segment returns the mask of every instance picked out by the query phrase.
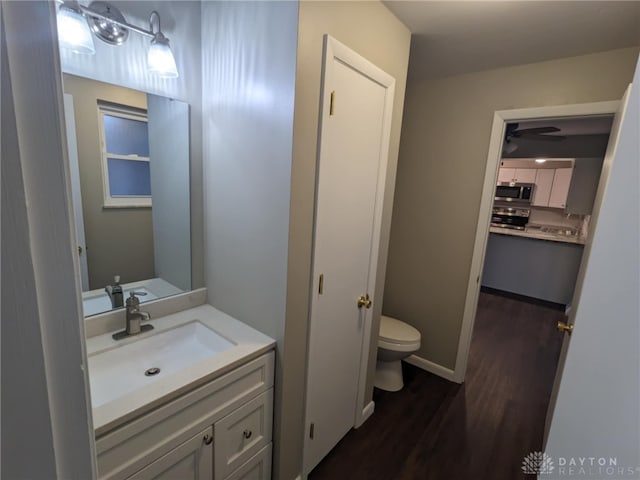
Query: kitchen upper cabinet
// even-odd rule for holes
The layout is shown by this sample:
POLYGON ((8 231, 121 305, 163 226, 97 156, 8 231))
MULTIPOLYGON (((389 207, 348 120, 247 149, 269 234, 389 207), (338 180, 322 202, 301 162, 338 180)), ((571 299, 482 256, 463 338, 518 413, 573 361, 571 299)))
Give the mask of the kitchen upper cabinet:
POLYGON ((499 169, 498 179, 498 183, 507 182, 512 183, 534 183, 536 176, 536 169, 524 168, 517 168, 503 167, 499 169))
POLYGON ((567 199, 571 182, 573 168, 560 168, 555 170, 555 171, 548 207, 559 208, 563 209, 566 207, 567 199))
POLYGON ((565 208, 566 213, 585 215, 589 215, 592 213, 593 205, 599 182, 603 163, 603 158, 582 158, 575 162, 572 174, 570 186, 565 208))
POLYGON ((514 168, 504 168, 504 167, 499 169, 498 178, 498 183, 499 183, 508 182, 506 183, 512 182, 515 177, 515 173, 516 169, 514 168))
POLYGON ((537 169, 536 173, 534 193, 532 203, 533 206, 548 207, 554 181, 555 169, 537 169))
POLYGON ((515 171, 515 182, 520 183, 534 183, 536 178, 536 173, 537 169, 529 168, 517 168, 515 171))

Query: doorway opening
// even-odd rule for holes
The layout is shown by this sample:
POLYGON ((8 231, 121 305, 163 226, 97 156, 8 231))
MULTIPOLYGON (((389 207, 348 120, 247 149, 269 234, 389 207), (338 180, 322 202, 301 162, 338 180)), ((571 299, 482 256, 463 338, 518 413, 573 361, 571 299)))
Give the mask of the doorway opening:
MULTIPOLYGON (((479 214, 466 297, 461 332, 453 378, 457 382, 462 383, 465 378, 469 353, 483 275, 483 269, 489 236, 500 167, 504 156, 519 151, 521 155, 527 151, 525 147, 528 139, 513 135, 514 130, 524 130, 525 122, 565 122, 592 119, 596 117, 613 117, 620 105, 619 101, 583 104, 498 111, 494 115, 482 196, 479 210, 479 214), (519 128, 510 127, 507 131, 507 125, 517 123, 519 128), (517 149, 507 147, 515 141, 517 149), (508 134, 512 134, 508 143, 508 134)), ((547 143, 564 143, 564 141, 550 141, 547 143)), ((565 152, 561 157, 567 159, 569 154, 565 152)), ((528 128, 543 128, 539 126, 532 126, 528 128)), ((544 134, 553 133, 547 130, 544 134)))

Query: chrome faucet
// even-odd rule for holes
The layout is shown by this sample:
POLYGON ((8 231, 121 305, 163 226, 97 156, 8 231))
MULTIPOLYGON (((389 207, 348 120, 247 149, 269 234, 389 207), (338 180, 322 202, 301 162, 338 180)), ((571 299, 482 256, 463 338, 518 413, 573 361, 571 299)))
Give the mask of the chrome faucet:
POLYGON ((129 296, 126 301, 126 323, 125 330, 116 333, 111 336, 116 340, 118 340, 153 329, 153 326, 148 324, 142 325, 141 322, 149 320, 151 317, 149 313, 140 310, 140 300, 136 295, 142 296, 147 294, 144 292, 139 292, 131 291, 129 296))

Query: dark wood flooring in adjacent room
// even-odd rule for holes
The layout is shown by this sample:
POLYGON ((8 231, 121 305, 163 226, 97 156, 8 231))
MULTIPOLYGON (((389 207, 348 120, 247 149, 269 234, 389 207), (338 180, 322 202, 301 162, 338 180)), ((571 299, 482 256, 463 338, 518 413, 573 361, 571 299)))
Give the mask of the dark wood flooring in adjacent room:
POLYGON ((557 321, 566 319, 562 311, 545 306, 484 292, 480 296, 465 385, 457 385, 416 368, 405 364, 405 388, 400 392, 392 393, 374 390, 375 414, 359 429, 350 431, 336 447, 311 473, 310 480, 334 479, 399 480, 510 480, 536 477, 521 473, 522 458, 530 452, 541 450, 546 413, 562 340, 556 329, 557 321))

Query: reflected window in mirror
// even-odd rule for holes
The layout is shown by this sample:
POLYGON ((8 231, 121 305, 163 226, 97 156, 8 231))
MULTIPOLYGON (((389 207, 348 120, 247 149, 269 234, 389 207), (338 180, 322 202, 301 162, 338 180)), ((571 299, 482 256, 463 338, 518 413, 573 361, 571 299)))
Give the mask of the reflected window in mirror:
POLYGON ((64 73, 65 107, 73 202, 85 317, 110 310, 113 306, 105 288, 115 284, 115 276, 119 276, 125 298, 130 290, 147 292, 141 301, 148 301, 191 290, 191 257, 189 171, 189 105, 184 102, 64 73), (119 196, 148 197, 148 207, 129 206, 105 207, 105 198, 110 192, 115 199, 130 200, 119 196), (112 160, 121 160, 120 165, 112 160))
POLYGON ((104 194, 104 207, 151 207, 152 202, 147 112, 122 105, 113 105, 99 104, 100 129, 104 194))

